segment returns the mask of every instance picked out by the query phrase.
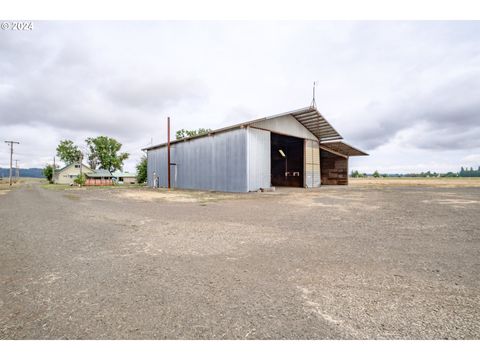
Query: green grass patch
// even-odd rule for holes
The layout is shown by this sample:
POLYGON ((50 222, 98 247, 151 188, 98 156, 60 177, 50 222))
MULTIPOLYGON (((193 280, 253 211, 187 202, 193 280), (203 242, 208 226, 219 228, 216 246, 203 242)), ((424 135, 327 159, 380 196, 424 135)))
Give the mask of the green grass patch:
POLYGON ((112 189, 120 190, 127 189, 136 189, 143 188, 146 186, 137 184, 129 185, 122 185, 100 186, 82 186, 80 187, 76 185, 71 186, 66 184, 51 184, 47 183, 41 185, 42 188, 50 190, 78 190, 80 189, 90 191, 96 191, 112 189))

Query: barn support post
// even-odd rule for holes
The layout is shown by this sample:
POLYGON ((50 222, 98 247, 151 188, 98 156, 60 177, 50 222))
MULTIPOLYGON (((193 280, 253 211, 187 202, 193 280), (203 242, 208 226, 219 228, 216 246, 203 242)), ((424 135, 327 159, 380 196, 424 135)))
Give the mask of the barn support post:
POLYGON ((168 156, 167 162, 168 170, 167 174, 168 178, 168 189, 172 188, 171 187, 171 172, 170 165, 171 167, 170 150, 170 117, 168 117, 167 120, 167 143, 168 143, 167 148, 167 154, 168 152, 167 158, 168 156))
POLYGON ((349 156, 347 156, 346 163, 346 185, 348 185, 349 181, 349 156))
POLYGON ((304 156, 303 161, 304 170, 303 175, 303 188, 307 188, 307 170, 308 172, 307 165, 307 140, 305 139, 304 138, 303 151, 304 156))

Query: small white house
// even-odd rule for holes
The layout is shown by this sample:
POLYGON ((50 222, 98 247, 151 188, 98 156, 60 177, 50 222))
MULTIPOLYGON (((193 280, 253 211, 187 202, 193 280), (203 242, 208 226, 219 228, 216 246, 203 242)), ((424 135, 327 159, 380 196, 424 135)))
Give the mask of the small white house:
POLYGON ((74 184, 74 179, 80 175, 80 168, 84 174, 89 174, 95 172, 91 168, 84 164, 73 163, 60 169, 56 169, 54 175, 53 182, 57 184, 64 184, 69 185, 74 184))

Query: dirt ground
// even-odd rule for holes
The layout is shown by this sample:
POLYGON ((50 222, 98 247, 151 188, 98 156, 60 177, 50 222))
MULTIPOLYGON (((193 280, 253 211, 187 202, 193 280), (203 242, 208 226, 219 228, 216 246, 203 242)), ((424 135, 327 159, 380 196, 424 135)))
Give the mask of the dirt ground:
POLYGON ((348 187, 326 186, 315 190, 285 189, 272 193, 231 194, 177 190, 173 191, 132 188, 45 188, 34 182, 24 183, 0 195, 0 338, 5 339, 480 339, 480 188, 473 181, 471 186, 427 183, 407 184, 354 181, 348 187))

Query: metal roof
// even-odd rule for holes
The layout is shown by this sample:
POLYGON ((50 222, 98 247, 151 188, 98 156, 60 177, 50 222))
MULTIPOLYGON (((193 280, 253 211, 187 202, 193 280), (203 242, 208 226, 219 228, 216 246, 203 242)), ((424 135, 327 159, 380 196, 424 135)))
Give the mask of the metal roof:
POLYGON ((134 173, 124 172, 116 171, 112 173, 113 178, 114 177, 136 177, 136 174, 134 173))
MULTIPOLYGON (((249 126, 261 121, 277 118, 282 116, 291 115, 321 141, 336 140, 343 138, 318 111, 315 107, 308 107, 275 115, 254 120, 218 129, 205 134, 193 136, 171 141, 170 143, 173 144, 184 141, 188 141, 194 139, 239 128, 249 126)), ((168 143, 162 143, 160 144, 154 145, 141 149, 144 150, 150 150, 166 146, 168 143)))
POLYGON ((112 177, 112 175, 108 170, 102 169, 98 169, 96 170, 93 171, 95 172, 86 174, 86 176, 91 178, 108 177, 112 177))
MULTIPOLYGON (((78 165, 78 163, 71 163, 69 164, 64 166, 64 167, 57 169, 55 169, 55 173, 60 172, 69 167, 73 165, 78 165)), ((92 169, 88 166, 82 163, 83 167, 87 168, 87 169, 91 170, 92 169)))
POLYGON ((125 172, 117 171, 111 173, 107 170, 103 169, 97 169, 92 173, 86 174, 87 176, 92 178, 107 177, 117 177, 115 178, 122 177, 136 177, 136 174, 134 173, 125 172))
MULTIPOLYGON (((342 139, 342 137, 324 117, 319 113, 317 109, 313 107, 309 107, 292 112, 284 114, 285 115, 290 114, 321 141, 335 140, 342 139)), ((282 115, 277 115, 277 117, 282 115)))
POLYGON ((328 151, 328 150, 332 150, 343 155, 348 156, 368 156, 368 154, 352 146, 341 141, 334 141, 330 142, 321 142, 319 145, 320 148, 323 148, 328 151))

